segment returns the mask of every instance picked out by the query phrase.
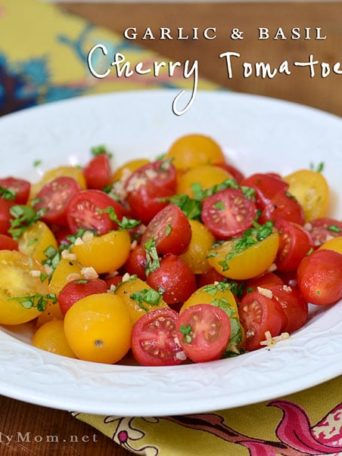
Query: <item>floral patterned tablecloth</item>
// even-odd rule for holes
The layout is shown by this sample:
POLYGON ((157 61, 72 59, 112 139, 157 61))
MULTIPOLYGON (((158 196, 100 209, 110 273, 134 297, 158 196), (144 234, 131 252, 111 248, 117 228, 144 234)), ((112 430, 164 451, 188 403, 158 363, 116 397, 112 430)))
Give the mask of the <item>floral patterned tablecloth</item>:
MULTIPOLYGON (((278 400, 235 409, 206 414, 161 418, 134 418, 94 416, 74 413, 75 417, 91 425, 125 448, 135 453, 149 456, 160 455, 165 456, 192 455, 196 456, 227 455, 237 456, 241 455, 264 456, 286 455, 290 456, 309 455, 342 455, 342 377, 316 387, 278 400)), ((157 79, 148 76, 125 79, 114 79, 96 80, 90 75, 85 63, 88 50, 96 43, 102 42, 113 52, 124 51, 132 62, 142 61, 147 62, 155 59, 155 55, 149 51, 126 42, 121 37, 91 24, 80 18, 63 13, 55 6, 35 0, 0 0, 0 115, 39 104, 81 95, 121 90, 169 87, 185 87, 186 83, 180 74, 171 80, 166 77, 157 79)), ((202 81, 200 87, 205 88, 216 88, 213 84, 202 81)))

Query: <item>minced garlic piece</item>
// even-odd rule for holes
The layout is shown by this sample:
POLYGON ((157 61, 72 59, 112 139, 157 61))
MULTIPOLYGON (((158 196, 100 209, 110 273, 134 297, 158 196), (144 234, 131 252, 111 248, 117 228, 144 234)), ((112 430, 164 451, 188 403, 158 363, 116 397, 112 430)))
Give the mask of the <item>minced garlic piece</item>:
POLYGON ((93 279, 97 279, 98 277, 98 275, 96 271, 93 267, 83 267, 81 270, 81 274, 85 279, 89 280, 93 279))
POLYGON ((268 272, 273 272, 277 270, 277 267, 275 263, 274 263, 268 268, 268 272))
POLYGON ((72 253, 68 250, 63 250, 62 253, 62 258, 67 260, 74 261, 77 259, 76 255, 72 253))
POLYGON ((274 346, 274 345, 280 341, 288 339, 290 336, 291 335, 287 332, 284 332, 282 333, 278 336, 272 337, 270 331, 266 331, 265 334, 265 340, 260 342, 260 345, 270 347, 274 346))
POLYGON ((84 242, 81 238, 77 238, 74 243, 75 246, 82 245, 84 244, 84 242))
POLYGON ((93 240, 94 236, 94 233, 90 231, 86 231, 83 235, 82 237, 82 241, 84 242, 88 242, 92 240, 93 240))
POLYGON ((265 288, 259 287, 257 287, 257 291, 263 296, 267 297, 267 298, 271 299, 273 298, 273 294, 271 290, 265 288))
POLYGON ((134 240, 131 244, 130 249, 133 250, 137 247, 138 243, 137 244, 137 240, 134 240))
POLYGON ((122 282, 124 283, 130 280, 130 276, 131 277, 129 273, 125 273, 122 278, 122 282))
POLYGON ((282 285, 284 286, 282 287, 284 291, 289 293, 293 291, 292 290, 291 286, 286 285, 282 285))
POLYGON ((48 265, 44 265, 44 267, 46 274, 51 275, 53 271, 53 268, 52 267, 48 265))
POLYGON ((41 271, 37 270, 31 270, 30 273, 31 276, 34 277, 40 277, 41 273, 41 271))

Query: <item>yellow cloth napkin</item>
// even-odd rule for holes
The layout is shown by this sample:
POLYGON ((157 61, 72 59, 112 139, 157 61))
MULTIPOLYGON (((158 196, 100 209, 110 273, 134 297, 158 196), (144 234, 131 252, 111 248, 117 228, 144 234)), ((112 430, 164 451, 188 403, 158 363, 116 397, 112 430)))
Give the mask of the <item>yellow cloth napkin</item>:
MULTIPOLYGON (((170 456, 185 455, 233 455, 271 456, 276 455, 320 455, 327 454, 342 455, 342 377, 319 386, 283 399, 236 409, 192 416, 167 418, 129 418, 94 416, 83 414, 74 414, 79 419, 88 423, 127 449, 138 454, 170 456)), ((85 64, 86 54, 91 47, 99 42, 105 43, 111 50, 124 51, 132 62, 149 61, 157 56, 149 51, 126 43, 119 37, 104 29, 93 26, 82 19, 63 13, 56 6, 34 0, 0 0, 0 115, 37 104, 80 95, 120 90, 187 86, 180 75, 168 81, 146 76, 132 79, 113 79, 97 80, 90 76, 85 64)), ((214 88, 215 85, 201 81, 201 88, 214 88)))

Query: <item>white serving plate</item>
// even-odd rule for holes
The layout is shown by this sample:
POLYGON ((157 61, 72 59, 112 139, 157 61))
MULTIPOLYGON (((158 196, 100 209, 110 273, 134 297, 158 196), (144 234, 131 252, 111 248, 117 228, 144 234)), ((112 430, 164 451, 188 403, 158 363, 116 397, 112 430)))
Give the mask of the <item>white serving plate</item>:
MULTIPOLYGON (((326 175, 335 193, 342 193, 342 120, 329 114, 294 104, 255 96, 224 93, 200 93, 190 111, 182 117, 176 117, 171 111, 172 101, 176 93, 172 91, 141 92, 112 94, 80 98, 31 109, 0 119, 0 141, 1 175, 13 174, 38 179, 37 172, 32 166, 33 160, 42 159, 45 170, 58 164, 86 162, 92 145, 106 144, 114 154, 115 165, 137 156, 155 156, 165 151, 173 140, 184 133, 199 132, 211 135, 222 145, 231 162, 239 166, 245 173, 272 170, 284 173, 322 161, 326 163, 326 175)), ((30 325, 20 330, 0 330, 0 393, 10 397, 54 408, 99 414, 131 416, 156 416, 202 412, 245 405, 295 392, 323 382, 342 374, 342 302, 319 313, 302 329, 270 350, 264 349, 234 358, 203 364, 155 368, 120 365, 104 365, 65 358, 36 349, 28 344, 30 325)), ((342 197, 334 199, 331 215, 342 217, 342 197)))

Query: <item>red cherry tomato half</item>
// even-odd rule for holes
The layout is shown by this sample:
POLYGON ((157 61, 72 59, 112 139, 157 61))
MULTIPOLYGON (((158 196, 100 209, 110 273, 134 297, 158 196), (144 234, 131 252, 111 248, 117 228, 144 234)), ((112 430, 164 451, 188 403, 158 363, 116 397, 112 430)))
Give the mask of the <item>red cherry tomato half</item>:
POLYGON ((86 190, 80 192, 73 197, 68 206, 67 216, 69 227, 72 232, 77 232, 78 229, 82 228, 94 231, 99 235, 105 234, 111 230, 117 227, 117 223, 112 222, 108 214, 104 211, 110 207, 114 208, 116 214, 119 220, 121 220, 125 211, 123 207, 103 192, 96 190, 86 190))
POLYGON ((31 186, 30 182, 23 179, 10 177, 0 179, 0 187, 5 188, 11 190, 15 192, 15 196, 14 203, 23 205, 27 203, 29 197, 31 186))
POLYGON ((305 224, 304 228, 310 233, 314 246, 318 247, 330 239, 335 237, 342 236, 342 222, 334 219, 328 218, 320 218, 309 223, 305 224))
POLYGON ((215 269, 211 268, 205 273, 200 274, 197 278, 198 288, 202 287, 209 284, 213 284, 215 281, 220 282, 226 280, 226 278, 220 274, 219 274, 215 269))
POLYGON ((225 170, 239 183, 244 179, 244 176, 241 171, 237 168, 229 164, 225 163, 223 164, 218 164, 214 165, 217 166, 225 170))
POLYGON ((7 234, 10 227, 10 221, 11 217, 10 212, 11 207, 15 204, 12 200, 6 200, 2 198, 0 198, 0 233, 3 234, 7 234))
POLYGON ((127 261, 125 265, 125 270, 131 275, 136 275, 142 280, 146 280, 146 274, 145 272, 147 259, 146 258, 146 252, 144 247, 138 245, 131 251, 127 261))
POLYGON ((180 258, 174 255, 167 255, 160 263, 160 267, 153 272, 150 273, 147 277, 147 283, 156 290, 163 292, 163 299, 167 304, 172 305, 185 302, 196 289, 196 283, 195 276, 185 262, 180 258))
POLYGON ((128 202, 135 217, 141 220, 144 224, 148 224, 156 214, 168 204, 164 199, 171 196, 176 193, 177 180, 175 167, 167 161, 160 160, 146 165, 135 171, 127 181, 126 186, 126 190, 128 194, 128 202))
POLYGON ((8 236, 1 234, 0 235, 0 250, 18 250, 18 244, 15 240, 8 236))
POLYGON ((84 175, 86 180, 87 188, 91 189, 95 189, 102 190, 111 183, 111 168, 109 159, 108 154, 104 153, 94 157, 88 164, 84 170, 84 175))
POLYGON ((280 304, 273 298, 267 297, 257 291, 254 291, 245 295, 239 307, 240 321, 245 331, 245 345, 247 350, 250 351, 261 348, 260 342, 266 339, 265 334, 268 330, 273 337, 280 335, 281 333, 287 325, 287 318, 280 304))
POLYGON ((230 321, 227 315, 221 308, 208 304, 199 304, 190 307, 180 314, 177 324, 178 337, 186 355, 194 362, 207 362, 221 358, 227 346, 230 336, 230 321))
POLYGON ((258 173, 250 176, 246 178, 241 181, 241 185, 253 188, 256 192, 256 198, 258 207, 262 210, 277 193, 281 192, 285 193, 289 186, 279 175, 274 173, 258 173))
POLYGON ((218 192, 204 200, 202 212, 202 220, 205 225, 214 235, 217 239, 225 239, 240 234, 251 226, 256 216, 256 207, 253 201, 245 197, 241 190, 228 189, 218 192))
POLYGON ((276 227, 280 235, 280 244, 276 262, 278 270, 282 272, 289 272, 294 271, 297 269, 300 262, 313 246, 312 240, 307 231, 305 231, 303 227, 294 223, 284 220, 280 220, 276 222, 276 227))
POLYGON ((191 239, 192 233, 190 224, 187 218, 181 210, 176 205, 168 205, 153 217, 143 235, 141 242, 143 246, 149 239, 154 239, 156 243, 156 248, 159 254, 166 254, 171 253, 177 255, 179 255, 185 251, 189 244, 191 239))
POLYGON ((177 312, 166 308, 162 308, 149 312, 142 316, 134 325, 132 336, 132 350, 134 357, 139 364, 147 366, 179 365, 186 357, 177 337, 176 323, 178 318, 177 312))
POLYGON ((59 177, 43 186, 43 187, 37 195, 37 202, 34 207, 38 210, 43 208, 44 214, 42 218, 45 222, 60 225, 67 225, 67 220, 66 216, 69 203, 74 196, 77 195, 80 190, 78 183, 72 178, 68 177, 59 177))
POLYGON ((272 198, 270 203, 266 205, 259 219, 260 223, 264 223, 269 220, 275 222, 281 219, 296 223, 300 225, 304 225, 304 214, 303 210, 301 206, 295 198, 288 193, 282 192, 278 193, 272 198))
POLYGON ((107 291, 107 285, 105 281, 100 279, 95 279, 89 280, 82 279, 69 282, 62 290, 58 296, 58 300, 61 311, 64 316, 74 303, 87 296, 95 294, 104 293, 107 291))
POLYGON ((300 294, 298 290, 289 286, 283 285, 277 285, 268 287, 272 293, 274 298, 278 301, 282 308, 287 318, 287 324, 284 329, 285 332, 291 333, 300 328, 307 322, 308 318, 308 304, 300 294))
POLYGON ((261 276, 247 280, 246 287, 247 292, 254 291, 258 287, 267 288, 274 285, 283 285, 283 282, 281 278, 277 275, 271 272, 270 272, 261 276))
POLYGON ((342 255, 336 252, 328 250, 319 250, 304 258, 300 264, 297 272, 298 284, 300 291, 306 301, 318 305, 330 305, 342 298, 342 255))

